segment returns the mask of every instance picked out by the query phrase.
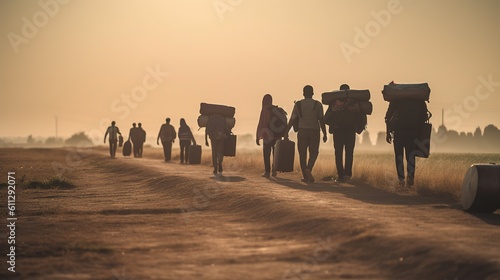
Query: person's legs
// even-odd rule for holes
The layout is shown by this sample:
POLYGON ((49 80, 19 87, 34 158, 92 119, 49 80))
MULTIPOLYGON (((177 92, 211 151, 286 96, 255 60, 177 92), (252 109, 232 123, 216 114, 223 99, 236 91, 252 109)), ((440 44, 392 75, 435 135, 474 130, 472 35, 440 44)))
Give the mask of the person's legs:
POLYGON ((398 178, 401 182, 405 178, 404 171, 404 159, 403 155, 404 149, 404 136, 405 136, 403 131, 398 130, 394 132, 394 138, 393 142, 394 146, 395 160, 398 177, 398 178))
POLYGON ((141 142, 140 144, 139 142, 138 155, 141 159, 143 151, 143 142, 141 142))
POLYGON ((166 157, 167 161, 170 161, 171 160, 172 146, 172 141, 166 141, 167 150, 166 157))
POLYGON ((138 144, 136 142, 132 141, 133 151, 133 155, 134 157, 138 157, 138 144))
MULTIPOLYGON (((186 146, 184 140, 180 140, 179 142, 180 150, 180 162, 183 163, 184 163, 184 159, 185 151, 186 146)), ((187 162, 187 158, 186 156, 186 160, 187 162)))
POLYGON ((219 174, 220 173, 222 173, 223 169, 222 164, 224 156, 224 151, 225 145, 224 147, 225 142, 224 139, 220 139, 218 140, 217 141, 217 157, 218 165, 217 165, 219 174))
POLYGON ((300 128, 297 134, 297 144, 299 156, 299 160, 301 169, 303 176, 303 178, 307 178, 306 174, 304 172, 307 167, 307 158, 308 138, 309 138, 307 132, 300 128))
POLYGON ((263 156, 264 160, 265 174, 269 175, 271 171, 271 161, 270 163, 271 151, 272 147, 270 142, 264 141, 263 148, 263 156))
POLYGON ((162 143, 164 155, 164 160, 167 161, 168 149, 168 141, 163 141, 160 143, 162 143))
POLYGON ((407 164, 407 178, 409 186, 413 185, 416 165, 416 157, 417 147, 416 143, 418 136, 418 131, 416 130, 410 130, 407 132, 408 136, 405 142, 405 149, 407 164))
POLYGON ((335 161, 338 175, 339 179, 342 179, 344 175, 343 158, 344 140, 343 133, 340 131, 335 131, 333 135, 334 147, 335 161))
POLYGON ((212 158, 213 172, 215 175, 217 172, 217 144, 216 140, 214 140, 210 139, 211 145, 212 158))
POLYGON ((315 163, 319 154, 320 136, 320 131, 311 129, 309 132, 308 146, 309 150, 309 158, 308 162, 307 167, 310 171, 312 171, 315 163))
POLYGON ((277 175, 274 163, 274 152, 275 148, 276 140, 274 140, 270 143, 271 149, 271 153, 273 158, 271 167, 272 175, 273 176, 277 176, 277 175))
POLYGON ((353 156, 356 138, 355 132, 353 131, 347 131, 345 135, 345 175, 351 177, 352 177, 353 156))
POLYGON ((109 140, 109 147, 110 157, 112 158, 114 157, 113 148, 113 141, 111 140, 109 140))

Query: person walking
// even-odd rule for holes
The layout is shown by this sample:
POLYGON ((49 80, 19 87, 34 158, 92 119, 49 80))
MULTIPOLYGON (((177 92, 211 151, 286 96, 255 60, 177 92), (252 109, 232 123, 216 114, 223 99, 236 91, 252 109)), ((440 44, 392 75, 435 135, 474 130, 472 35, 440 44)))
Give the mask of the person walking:
POLYGON ((162 125, 159 131, 157 138, 157 145, 159 145, 159 140, 161 139, 162 146, 163 146, 165 162, 167 162, 171 161, 172 142, 173 143, 174 143, 176 138, 176 133, 175 128, 171 125, 170 124, 170 118, 166 118, 166 123, 162 125))
POLYGON ((296 102, 294 106, 290 120, 286 128, 285 139, 289 138, 288 133, 294 122, 298 120, 298 132, 297 136, 300 165, 303 177, 302 182, 314 182, 315 180, 312 174, 312 170, 313 168, 319 153, 320 135, 320 128, 323 134, 323 142, 327 142, 327 137, 322 104, 318 101, 312 98, 314 94, 313 87, 307 84, 303 89, 303 93, 304 99, 296 102), (307 153, 309 150, 309 158, 307 158, 307 153))
POLYGON ((136 123, 132 123, 133 126, 134 127, 130 128, 128 140, 132 142, 133 146, 133 153, 134 157, 138 157, 139 140, 138 137, 138 129, 136 123))
POLYGON ((138 127, 137 131, 138 137, 138 157, 141 158, 142 158, 143 151, 143 147, 146 140, 146 133, 144 129, 142 128, 142 124, 140 123, 138 123, 138 127))
POLYGON ((280 114, 282 109, 273 105, 273 97, 269 94, 265 94, 262 100, 262 106, 256 133, 256 144, 260 147, 260 140, 263 139, 263 155, 265 172, 262 177, 269 178, 271 174, 274 178, 277 175, 274 164, 274 150, 276 142, 279 139, 283 136, 287 124, 286 119, 286 112, 285 115, 280 114), (273 157, 273 162, 271 165, 271 154, 273 157))
MULTIPOLYGON (((329 126, 329 132, 333 134, 335 160, 338 176, 335 181, 338 182, 344 182, 348 180, 352 177, 352 170, 354 150, 356 139, 356 133, 357 121, 361 119, 361 115, 358 104, 353 99, 336 99, 333 104, 330 104, 325 115, 325 121, 329 126), (345 163, 343 155, 345 149, 345 163)), ((351 88, 346 84, 340 85, 340 90, 348 90, 351 88)))
POLYGON ((196 145, 196 141, 189 126, 186 123, 185 119, 181 117, 180 122, 180 126, 178 130, 178 134, 180 147, 180 160, 181 164, 186 163, 188 163, 189 159, 189 149, 191 145, 192 142, 195 146, 196 145))
POLYGON ((406 99, 390 101, 385 117, 386 127, 386 140, 389 144, 393 143, 395 156, 395 162, 400 188, 405 186, 404 158, 406 158, 407 164, 406 186, 410 187, 414 185, 414 181, 416 164, 417 144, 420 127, 426 122, 429 117, 426 103, 422 100, 406 99))
POLYGON ((215 114, 210 116, 205 130, 205 144, 208 148, 209 144, 208 141, 207 136, 210 137, 210 141, 212 153, 213 174, 216 175, 223 172, 223 168, 222 164, 224 155, 224 147, 225 140, 230 136, 230 130, 227 125, 225 118, 223 116, 215 114))
POLYGON ((118 133, 121 137, 121 132, 120 132, 118 127, 115 126, 116 122, 112 121, 110 126, 107 129, 105 133, 104 139, 104 143, 106 143, 106 139, 109 134, 109 144, 110 156, 111 158, 115 158, 118 140, 118 133))

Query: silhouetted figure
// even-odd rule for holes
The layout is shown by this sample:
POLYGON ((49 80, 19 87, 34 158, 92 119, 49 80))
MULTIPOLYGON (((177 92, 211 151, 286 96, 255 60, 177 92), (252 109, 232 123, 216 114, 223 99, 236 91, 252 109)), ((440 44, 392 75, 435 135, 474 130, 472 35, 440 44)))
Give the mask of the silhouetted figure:
POLYGON ((166 162, 170 161, 171 160, 171 156, 172 144, 173 143, 175 142, 176 134, 175 128, 171 125, 170 124, 170 118, 166 118, 166 123, 162 125, 158 134, 157 141, 158 146, 159 144, 159 139, 161 139, 162 144, 164 152, 164 157, 166 162))
POLYGON ((140 123, 138 123, 137 133, 138 135, 138 157, 141 158, 143 153, 143 147, 146 140, 146 133, 144 129, 142 128, 142 124, 140 123))
MULTIPOLYGON (((336 180, 338 182, 343 182, 350 179, 352 175, 353 156, 356 139, 356 122, 359 112, 359 106, 349 99, 337 99, 329 106, 325 115, 325 121, 330 125, 329 132, 333 134, 333 138, 335 154, 335 159, 338 176, 336 180), (343 158, 344 148, 345 150, 345 165, 343 158)), ((340 86, 340 90, 346 90, 350 89, 349 85, 344 84, 340 86)))
POLYGON ((225 140, 230 136, 230 130, 227 125, 226 121, 224 117, 220 115, 211 115, 207 124, 205 131, 205 145, 209 147, 207 136, 210 136, 212 155, 212 161, 214 169, 213 172, 216 175, 223 172, 223 168, 222 164, 224 155, 224 146, 225 140))
POLYGON ((279 112, 280 109, 272 104, 273 100, 271 94, 265 94, 262 100, 262 106, 256 133, 256 143, 259 147, 261 138, 263 141, 263 155, 265 172, 262 176, 268 178, 271 174, 273 177, 277 175, 274 164, 274 150, 277 139, 278 140, 282 137, 285 132, 286 126, 286 116, 282 119, 280 119, 279 112), (271 164, 271 155, 273 155, 273 164, 271 164), (280 122, 284 120, 284 124, 280 122))
POLYGON ((414 184, 415 166, 415 159, 417 152, 417 145, 419 130, 423 123, 428 119, 426 102, 422 100, 404 99, 390 102, 385 118, 386 126, 386 140, 390 145, 393 141, 396 166, 400 187, 405 187, 405 181, 404 162, 403 151, 405 155, 407 163, 407 176, 406 181, 408 188, 414 184))
POLYGON ((178 130, 178 134, 180 147, 180 160, 181 164, 186 163, 188 163, 189 159, 189 149, 192 143, 196 146, 196 142, 190 128, 186 123, 185 119, 181 117, 180 122, 180 126, 178 130))
POLYGON ((105 134, 104 139, 104 143, 106 143, 106 139, 109 134, 109 142, 110 156, 111 158, 115 158, 118 140, 118 133, 121 137, 121 132, 120 132, 118 127, 115 126, 116 122, 112 120, 111 126, 108 127, 105 134))
POLYGON ((298 134, 297 136, 300 164, 303 176, 302 182, 314 182, 314 178, 312 174, 312 170, 319 153, 320 135, 320 128, 323 133, 323 142, 327 141, 326 129, 324 121, 322 104, 318 101, 311 98, 314 94, 312 86, 306 85, 303 89, 303 93, 304 99, 296 102, 289 122, 286 129, 285 139, 288 139, 288 132, 297 118, 298 118, 298 134), (307 159, 307 152, 309 149, 309 159, 307 159))
POLYGON ((139 152, 138 151, 139 147, 138 130, 136 123, 132 123, 133 127, 131 128, 129 132, 129 136, 128 140, 132 140, 131 141, 133 145, 133 153, 134 157, 138 157, 139 152))

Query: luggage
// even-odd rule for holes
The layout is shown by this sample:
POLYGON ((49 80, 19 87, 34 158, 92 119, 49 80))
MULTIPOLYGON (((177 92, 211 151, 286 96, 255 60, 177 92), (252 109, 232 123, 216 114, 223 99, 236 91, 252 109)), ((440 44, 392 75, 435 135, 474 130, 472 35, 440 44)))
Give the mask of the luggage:
POLYGON ((269 108, 270 111, 269 128, 273 134, 273 138, 275 139, 279 139, 283 137, 284 137, 287 124, 287 115, 286 111, 282 108, 277 106, 273 106, 269 108))
POLYGON ((200 164, 201 162, 201 158, 202 150, 201 145, 191 145, 189 148, 189 158, 188 160, 189 164, 200 164))
POLYGON ((416 155, 417 157, 428 158, 430 154, 430 141, 432 129, 432 124, 430 123, 425 123, 421 125, 416 143, 417 147, 416 155))
POLYGON ((476 212, 491 213, 500 208, 500 166, 493 163, 488 164, 473 164, 468 170, 463 180, 461 192, 461 201, 464 210, 470 212, 476 212))
POLYGON ((360 113, 367 115, 371 115, 373 110, 373 104, 369 101, 362 101, 358 102, 360 113))
POLYGON ((370 99, 370 91, 368 90, 355 90, 349 89, 351 90, 338 90, 330 92, 326 92, 322 94, 322 103, 326 105, 330 105, 334 100, 339 99, 347 99, 345 98, 353 99, 359 101, 369 101, 370 99))
POLYGON ((236 155, 236 147, 237 137, 238 136, 230 134, 224 141, 224 156, 228 156, 233 157, 236 155))
POLYGON ((295 142, 288 140, 278 140, 275 145, 274 160, 274 166, 276 171, 283 172, 294 172, 294 164, 295 142))
POLYGON ((119 138, 119 147, 122 147, 123 145, 123 140, 124 142, 123 136, 120 135, 119 138))
POLYGON ((231 130, 233 128, 234 128, 236 120, 234 117, 226 117, 225 119, 227 127, 231 130))
POLYGON ((423 83, 419 84, 394 84, 384 85, 383 93, 383 97, 385 101, 392 101, 404 99, 413 99, 420 100, 429 101, 430 93, 430 89, 427 83, 423 83))
POLYGON ((131 144, 130 140, 127 140, 123 145, 123 151, 122 149, 123 156, 130 156, 132 151, 132 142, 131 144))
POLYGON ((205 115, 209 115, 218 114, 226 117, 233 118, 235 114, 235 108, 230 106, 220 105, 215 104, 201 103, 200 106, 200 114, 205 115))

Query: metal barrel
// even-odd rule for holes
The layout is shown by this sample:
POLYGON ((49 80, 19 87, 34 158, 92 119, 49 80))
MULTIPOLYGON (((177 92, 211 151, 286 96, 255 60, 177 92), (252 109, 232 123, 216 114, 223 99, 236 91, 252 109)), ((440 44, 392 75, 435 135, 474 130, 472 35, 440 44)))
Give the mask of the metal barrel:
POLYGON ((487 164, 473 164, 468 170, 464 178, 462 185, 461 196, 462 206, 465 211, 472 212, 491 213, 500 208, 500 165, 496 165, 495 163, 491 163, 487 164))

